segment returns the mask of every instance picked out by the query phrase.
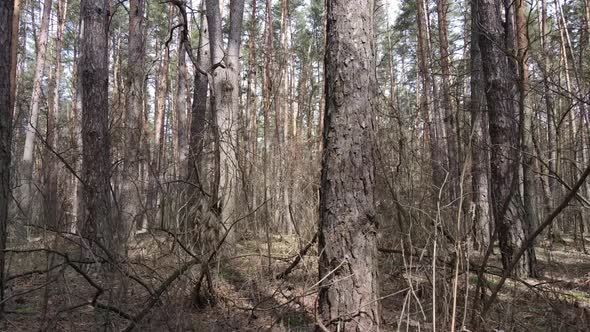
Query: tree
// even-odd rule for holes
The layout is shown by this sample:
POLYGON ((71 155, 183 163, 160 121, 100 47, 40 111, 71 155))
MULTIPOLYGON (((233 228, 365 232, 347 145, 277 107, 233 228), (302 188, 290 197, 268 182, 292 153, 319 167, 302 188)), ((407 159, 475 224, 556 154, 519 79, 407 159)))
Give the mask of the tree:
POLYGON ((224 227, 236 217, 238 182, 236 164, 237 166, 237 116, 240 95, 239 80, 240 63, 239 58, 244 7, 244 0, 230 0, 230 22, 227 49, 223 47, 222 25, 219 0, 207 0, 206 5, 212 73, 213 81, 209 83, 213 88, 214 92, 210 99, 214 123, 213 128, 215 143, 215 167, 213 195, 213 202, 219 216, 220 227, 224 227))
POLYGON ((14 7, 14 0, 9 0, 0 2, 0 75, 3 79, 0 82, 0 318, 2 318, 4 309, 5 273, 5 252, 7 237, 8 213, 9 202, 11 198, 10 189, 10 170, 11 156, 13 100, 12 87, 16 71, 11 71, 14 64, 11 59, 13 54, 13 26, 12 22, 14 7))
POLYGON ((127 99, 126 103, 125 144, 124 179, 121 203, 123 228, 125 235, 132 235, 137 224, 140 220, 140 212, 142 189, 140 181, 140 170, 142 135, 142 120, 144 96, 144 72, 145 44, 143 35, 144 31, 144 23, 145 1, 141 0, 130 0, 128 55, 128 74, 126 86, 127 99))
POLYGON ((419 108, 422 113, 424 125, 425 146, 429 149, 429 156, 432 169, 432 177, 434 185, 439 189, 442 185, 445 177, 443 166, 440 159, 440 151, 436 133, 436 123, 433 123, 434 116, 433 83, 431 73, 429 72, 430 66, 430 58, 431 50, 426 5, 424 0, 418 0, 416 3, 416 19, 418 30, 418 66, 421 88, 420 101, 419 108))
MULTIPOLYGON (((478 0, 478 15, 482 31, 478 40, 481 52, 489 118, 491 150, 491 183, 493 212, 502 258, 502 264, 505 269, 509 267, 516 251, 521 247, 526 236, 528 227, 523 216, 523 206, 519 189, 519 170, 520 166, 519 141, 519 120, 516 104, 516 79, 512 57, 506 52, 512 52, 514 44, 514 31, 511 22, 503 25, 501 16, 497 9, 501 5, 499 0, 478 0)), ((531 270, 529 259, 526 254, 512 272, 514 276, 520 277, 527 276, 531 270)), ((513 9, 506 8, 507 15, 508 21, 512 21, 513 9)))
POLYGON ((55 41, 55 64, 51 69, 49 89, 46 142, 47 147, 44 151, 44 167, 43 167, 45 187, 45 205, 44 212, 45 224, 54 228, 58 227, 58 188, 57 159, 53 151, 56 151, 56 143, 58 138, 58 125, 60 106, 59 104, 60 94, 59 84, 62 72, 61 54, 63 43, 63 37, 68 4, 66 0, 59 0, 57 4, 57 18, 58 24, 55 41))
POLYGON ((79 67, 79 78, 81 82, 82 120, 81 136, 82 140, 82 172, 83 188, 80 224, 80 232, 83 236, 91 241, 103 242, 107 249, 113 252, 117 251, 122 242, 115 238, 119 235, 111 217, 111 196, 110 179, 111 169, 109 123, 108 90, 108 49, 107 45, 109 14, 108 0, 97 1, 91 0, 81 0, 81 16, 83 24, 83 29, 81 41, 81 55, 79 67))
POLYGON ((320 279, 319 310, 322 324, 330 331, 379 331, 380 315, 378 297, 376 246, 376 231, 374 192, 375 178, 375 163, 374 159, 375 137, 373 123, 373 91, 375 82, 373 32, 373 0, 340 1, 332 0, 327 2, 327 38, 325 64, 326 84, 326 98, 324 144, 320 194, 319 275, 320 279))
MULTIPOLYGON (((39 113, 40 99, 42 95, 42 82, 45 66, 47 46, 49 31, 49 23, 52 5, 52 0, 45 0, 43 6, 43 12, 37 48, 38 50, 36 57, 32 96, 31 95, 30 113, 28 118, 23 157, 24 184, 22 197, 24 209, 28 219, 26 222, 31 222, 32 218, 31 210, 33 199, 33 190, 34 156, 35 140, 38 130, 37 125, 39 113)), ((22 241, 23 234, 18 235, 22 241)))
POLYGON ((470 103, 469 107, 471 115, 471 125, 473 133, 470 135, 471 139, 471 146, 472 164, 471 171, 473 195, 472 196, 472 211, 476 240, 480 249, 486 250, 490 243, 492 225, 492 211, 490 205, 488 169, 489 161, 489 141, 488 116, 486 108, 485 91, 485 83, 483 79, 483 73, 480 47, 478 42, 480 33, 478 13, 478 1, 471 1, 471 35, 470 58, 470 103))
POLYGON ((444 115, 444 127, 447 159, 450 181, 454 184, 450 187, 452 194, 450 198, 454 200, 459 194, 459 184, 460 180, 458 148, 457 142, 455 118, 454 110, 452 101, 450 77, 450 62, 452 58, 449 53, 448 26, 447 13, 449 9, 448 0, 437 0, 437 9, 439 40, 440 62, 442 73, 442 89, 443 94, 442 103, 444 115))

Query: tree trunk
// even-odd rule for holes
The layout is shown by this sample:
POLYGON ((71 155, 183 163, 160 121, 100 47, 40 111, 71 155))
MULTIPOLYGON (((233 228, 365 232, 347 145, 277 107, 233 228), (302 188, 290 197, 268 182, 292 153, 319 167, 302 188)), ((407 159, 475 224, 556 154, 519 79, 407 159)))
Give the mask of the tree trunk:
POLYGON ((437 0, 438 28, 439 36, 440 62, 442 73, 442 91, 443 95, 442 102, 444 127, 446 136, 446 150, 448 163, 449 177, 451 193, 451 199, 454 201, 459 194, 460 172, 460 166, 458 160, 458 152, 457 133, 455 117, 455 111, 453 107, 453 103, 451 98, 450 73, 450 57, 449 52, 447 12, 449 7, 448 0, 437 0))
MULTIPOLYGON (((206 188, 204 179, 206 179, 206 161, 204 153, 204 146, 206 131, 208 92, 209 84, 207 75, 195 69, 194 74, 194 83, 193 100, 191 114, 191 119, 190 142, 188 160, 188 181, 195 186, 189 190, 190 194, 190 203, 187 205, 195 212, 189 213, 189 224, 192 232, 198 226, 196 214, 197 209, 202 213, 209 213, 205 208, 209 205, 204 202, 206 188)), ((210 51, 208 47, 209 39, 207 20, 204 14, 201 14, 200 23, 201 27, 197 59, 197 66, 202 69, 206 69, 210 68, 210 51)), ((205 240, 209 244, 215 241, 215 237, 209 241, 205 240)), ((205 217, 199 221, 205 222, 205 217)), ((207 249, 213 249, 211 246, 207 249)))
MULTIPOLYGON (((525 14, 525 5, 524 0, 516 0, 515 3, 517 51, 517 57, 519 73, 518 85, 519 95, 519 112, 521 127, 523 190, 524 218, 525 224, 524 234, 528 237, 528 234, 534 231, 538 226, 538 219, 536 201, 536 187, 534 177, 533 117, 533 111, 531 108, 529 95, 530 91, 528 67, 529 49, 527 18, 525 14)), ((529 248, 525 258, 530 261, 525 265, 528 269, 527 274, 532 277, 537 277, 536 260, 535 250, 534 245, 529 248)))
POLYGON ((374 189, 375 181, 374 175, 375 167, 374 157, 375 137, 373 122, 373 96, 375 83, 373 33, 373 0, 342 1, 332 0, 327 2, 327 44, 325 61, 326 87, 326 104, 323 161, 320 194, 319 274, 320 278, 319 307, 320 321, 329 331, 379 331, 380 316, 376 250, 376 237, 377 227, 375 217, 374 189))
POLYGON ((117 230, 111 217, 110 171, 111 167, 108 106, 108 49, 107 45, 109 14, 108 0, 97 1, 91 0, 82 0, 81 7, 81 14, 83 22, 83 29, 79 75, 81 80, 82 108, 82 128, 81 132, 83 149, 82 160, 82 178, 84 182, 83 187, 81 215, 81 234, 86 238, 103 242, 112 253, 119 252, 119 244, 117 230))
POLYGON ((46 143, 47 147, 44 151, 44 161, 45 195, 44 199, 45 205, 44 213, 45 225, 55 228, 62 226, 57 224, 59 220, 58 212, 59 202, 58 196, 57 159, 52 150, 56 151, 56 138, 59 137, 57 124, 60 109, 59 102, 59 84, 61 76, 61 51, 67 11, 67 0, 59 0, 57 13, 58 21, 58 26, 56 35, 55 46, 56 54, 55 63, 52 67, 51 80, 49 86, 49 93, 47 123, 46 143))
POLYGON ((129 7, 130 13, 129 22, 128 55, 127 59, 128 73, 126 84, 126 101, 125 132, 124 166, 121 198, 119 207, 121 215, 121 231, 123 239, 133 236, 136 227, 141 220, 141 201, 142 189, 140 173, 142 134, 142 121, 144 93, 144 61, 145 55, 143 33, 145 5, 145 0, 130 0, 129 7))
MULTIPOLYGON (((270 151, 269 142, 271 95, 271 70, 273 42, 272 15, 272 0, 266 0, 265 8, 266 16, 264 38, 265 58, 265 62, 263 70, 263 80, 262 85, 264 116, 263 139, 263 201, 268 203, 269 195, 269 149, 270 151)), ((271 249, 272 243, 270 240, 270 224, 271 222, 269 204, 265 203, 264 206, 264 216, 263 214, 264 227, 267 243, 268 268, 270 271, 271 265, 271 249)))
MULTIPOLYGON (((489 118, 491 149, 491 181, 493 212, 499 240, 503 267, 508 268, 516 252, 521 246, 526 236, 527 225, 523 215, 523 208, 519 190, 519 120, 515 102, 516 89, 512 58, 506 55, 504 47, 511 44, 511 31, 505 32, 498 9, 500 5, 497 0, 478 0, 480 28, 487 33, 479 36, 479 43, 481 50, 489 118)), ((529 258, 525 255, 510 273, 517 277, 526 277, 530 271, 529 258)))
POLYGON ((489 161, 489 143, 488 116, 486 108, 485 91, 485 85, 482 66, 481 53, 478 41, 480 37, 477 1, 472 1, 471 4, 472 21, 471 26, 472 32, 470 49, 471 65, 471 78, 470 85, 471 89, 470 106, 472 134, 471 132, 472 164, 471 170, 473 191, 472 202, 472 207, 473 225, 476 229, 476 241, 480 249, 485 251, 490 244, 492 225, 492 213, 490 205, 488 169, 489 161))
POLYGON ((215 68, 212 74, 214 95, 210 98, 214 118, 216 173, 215 177, 214 200, 220 220, 220 225, 227 230, 227 226, 235 220, 237 215, 236 202, 238 184, 237 173, 237 115, 239 104, 239 57, 244 6, 244 0, 231 0, 230 5, 230 25, 227 50, 223 52, 221 17, 218 0, 207 0, 206 8, 210 40, 211 63, 215 68))
MULTIPOLYGON (((250 149, 250 166, 247 172, 248 176, 246 180, 248 188, 247 193, 250 197, 250 201, 246 197, 246 202, 251 209, 257 205, 256 199, 257 195, 256 186, 252 176, 256 168, 258 144, 258 124, 256 96, 253 83, 256 79, 255 71, 256 53, 255 41, 256 27, 257 0, 252 0, 252 11, 250 19, 250 26, 248 48, 248 64, 246 96, 246 104, 245 106, 246 114, 249 118, 248 125, 248 146, 246 150, 250 149)), ((249 224, 254 226, 256 230, 257 218, 257 213, 253 211, 249 224)))
POLYGON ((13 112, 13 118, 16 112, 14 106, 16 98, 17 85, 16 78, 18 63, 19 35, 22 0, 14 0, 14 9, 12 17, 12 42, 11 57, 11 77, 13 77, 11 83, 10 94, 13 102, 12 105, 14 109, 13 112))
POLYGON ((422 89, 420 96, 419 107, 423 115, 424 127, 425 146, 429 149, 429 156, 432 169, 432 177, 434 185, 438 188, 440 188, 445 177, 443 168, 441 164, 437 139, 435 132, 435 127, 432 123, 432 119, 434 115, 432 92, 432 78, 429 72, 430 66, 430 57, 429 38, 426 14, 424 0, 417 0, 416 7, 418 31, 418 68, 422 89))
POLYGON ((174 131, 176 144, 175 149, 175 162, 176 176, 181 179, 186 179, 186 164, 188 152, 188 143, 187 130, 188 126, 187 119, 187 94, 186 83, 188 78, 188 74, 186 66, 186 53, 184 41, 182 35, 178 36, 180 37, 178 48, 178 73, 175 106, 175 110, 174 114, 175 118, 174 124, 175 126, 174 131))
POLYGON ((11 59, 17 46, 13 44, 14 40, 12 34, 14 33, 12 24, 14 7, 14 0, 9 0, 0 2, 0 75, 3 79, 0 80, 0 319, 3 318, 5 290, 5 253, 7 237, 8 211, 9 201, 11 200, 10 185, 11 145, 12 139, 13 93, 13 89, 16 71, 11 69, 15 64, 11 59))
MULTIPOLYGON (((37 123, 39 112, 39 105, 42 92, 41 86, 45 65, 47 45, 49 29, 49 22, 51 14, 52 0, 44 0, 43 14, 41 24, 41 29, 38 41, 34 76, 30 110, 30 114, 26 126, 26 133, 24 150, 23 155, 23 166, 22 164, 24 183, 22 189, 23 190, 22 201, 23 211, 27 214, 25 223, 32 223, 33 186, 34 159, 33 159, 35 144, 35 138, 37 134, 37 123)), ((19 240, 23 240, 22 238, 23 234, 18 234, 19 240)))

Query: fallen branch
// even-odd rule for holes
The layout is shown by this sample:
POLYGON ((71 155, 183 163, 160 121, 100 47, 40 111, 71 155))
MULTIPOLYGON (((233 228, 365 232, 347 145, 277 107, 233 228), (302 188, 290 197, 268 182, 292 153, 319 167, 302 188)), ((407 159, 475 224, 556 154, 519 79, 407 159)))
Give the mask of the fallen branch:
POLYGON ((563 199, 560 205, 549 215, 545 219, 535 231, 529 235, 512 260, 509 265, 504 271, 502 277, 493 291, 489 299, 485 304, 482 311, 481 316, 484 317, 487 312, 491 307, 497 297, 499 292, 519 260, 530 246, 532 246, 537 236, 542 233, 544 229, 550 225, 553 221, 569 204, 572 199, 576 197, 577 192, 585 182, 590 173, 590 163, 567 195, 563 199))
POLYGON ((292 271, 306 254, 310 247, 315 243, 318 236, 318 232, 316 232, 313 237, 311 241, 303 248, 301 249, 299 253, 290 265, 282 272, 275 276, 275 279, 281 279, 285 277, 292 272, 292 271))

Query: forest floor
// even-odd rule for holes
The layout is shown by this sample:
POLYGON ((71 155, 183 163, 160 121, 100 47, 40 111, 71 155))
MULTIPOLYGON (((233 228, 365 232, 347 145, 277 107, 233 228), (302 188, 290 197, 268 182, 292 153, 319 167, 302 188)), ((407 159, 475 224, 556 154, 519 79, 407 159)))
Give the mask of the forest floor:
MULTIPOLYGON (((6 331, 123 331, 134 319, 138 322, 134 331, 313 331, 316 319, 315 307, 317 296, 317 253, 314 245, 293 271, 284 279, 268 278, 285 270, 305 244, 293 239, 273 238, 270 261, 267 255, 266 242, 244 239, 238 241, 231 252, 225 252, 223 261, 211 267, 217 300, 214 305, 198 308, 192 305, 191 296, 195 282, 202 273, 197 265, 193 265, 166 287, 161 287, 176 272, 193 259, 164 234, 143 235, 129 252, 129 260, 126 265, 127 282, 116 282, 121 274, 116 272, 99 273, 88 266, 77 270, 62 257, 48 255, 41 240, 27 244, 20 253, 10 253, 8 264, 7 314, 0 328, 6 331), (44 273, 49 265, 46 257, 53 257, 51 273, 44 273), (110 292, 108 285, 117 284, 110 292), (137 319, 142 310, 146 315, 137 319)), ((479 328, 483 331, 587 331, 590 324, 590 256, 577 249, 570 239, 554 244, 542 243, 537 251, 543 278, 510 281, 505 284, 496 303, 479 328)), ((449 332, 452 318, 454 274, 452 266, 441 264, 437 268, 436 302, 432 302, 432 262, 426 258, 381 253, 380 267, 383 331, 433 331, 433 306, 436 306, 436 330, 449 332)), ((477 331, 469 324, 477 275, 458 273, 456 324, 458 332, 464 324, 467 331, 477 331)), ((72 261, 77 249, 53 238, 53 244, 72 261)), ((486 279, 487 286, 493 288, 499 279, 491 266, 486 279)), ((489 265, 498 265, 498 255, 494 255, 489 265)))

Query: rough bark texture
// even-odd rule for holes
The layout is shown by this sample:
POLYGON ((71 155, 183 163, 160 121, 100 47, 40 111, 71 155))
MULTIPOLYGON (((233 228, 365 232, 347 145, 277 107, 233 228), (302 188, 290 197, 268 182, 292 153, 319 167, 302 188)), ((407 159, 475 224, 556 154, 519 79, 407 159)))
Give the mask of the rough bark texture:
POLYGON ((472 128, 471 139, 472 167, 471 167, 473 196, 472 197, 472 213, 477 243, 480 249, 486 250, 490 242, 492 226, 492 214, 489 197, 489 180, 488 176, 489 156, 489 139, 488 116, 486 108, 485 91, 485 84, 483 76, 481 56, 478 40, 480 35, 478 13, 477 1, 472 1, 471 4, 472 21, 471 26, 471 43, 470 47, 471 69, 470 71, 471 75, 470 87, 471 92, 470 101, 471 123, 472 128))
MULTIPOLYGON (((493 212, 501 250, 503 267, 507 268, 511 263, 514 253, 522 244, 525 238, 526 225, 523 216, 524 212, 519 190, 519 122, 516 104, 516 87, 512 61, 506 54, 504 46, 512 44, 512 32, 506 33, 500 15, 500 0, 478 0, 478 6, 480 25, 483 32, 479 37, 479 43, 481 51, 489 118, 491 149, 491 181, 493 212)), ((526 276, 529 270, 528 265, 529 259, 525 255, 516 266, 512 274, 519 277, 526 276)))
POLYGON ((325 60, 326 86, 326 103, 323 159, 320 196, 319 274, 320 278, 319 309, 321 323, 330 331, 379 331, 380 321, 376 251, 376 230, 374 192, 374 159, 373 90, 375 83, 373 33, 373 0, 329 0, 327 4, 327 44, 325 60))
POLYGON ((12 63, 11 58, 13 53, 12 44, 13 41, 12 36, 13 30, 12 19, 14 7, 14 1, 10 0, 0 2, 0 78, 0 118, 0 319, 3 315, 4 303, 5 254, 4 249, 6 248, 8 215, 8 208, 10 197, 10 174, 11 152, 12 128, 12 107, 13 103, 11 90, 15 71, 11 71, 12 63))
POLYGON ((236 218, 237 174, 237 115, 239 104, 239 55, 244 5, 244 0, 231 0, 230 5, 230 25, 227 51, 223 51, 221 20, 218 0, 207 0, 206 7, 210 41, 211 63, 215 68, 212 74, 214 95, 211 99, 212 111, 214 115, 215 147, 216 171, 214 193, 221 223, 226 224, 232 222, 236 218))
MULTIPOLYGON (((195 69, 194 76, 193 102, 191 112, 191 121, 190 140, 188 162, 188 181, 196 186, 189 190, 190 194, 189 198, 191 203, 188 204, 194 209, 202 210, 207 205, 204 201, 205 195, 203 194, 206 183, 205 178, 206 161, 204 153, 204 146, 206 130, 208 93, 208 78, 206 74, 195 69)), ((210 67, 210 55, 208 34, 207 21, 205 15, 201 14, 201 27, 197 59, 197 66, 202 69, 206 69, 210 67)), ((189 223, 192 231, 197 225, 197 219, 195 213, 189 213, 189 223)), ((201 218, 204 223, 205 218, 201 218)), ((211 242, 216 240, 213 238, 211 242)))
MULTIPOLYGON (((518 81, 519 99, 519 110, 521 125, 522 172, 524 215, 525 227, 524 232, 525 236, 534 231, 538 225, 536 197, 536 187, 534 179, 534 171, 533 122, 533 111, 531 107, 529 95, 530 89, 528 67, 528 55, 529 47, 527 23, 527 19, 525 13, 525 4, 523 0, 515 0, 517 52, 518 69, 519 77, 518 81)), ((528 262, 524 262, 527 269, 527 275, 533 277, 537 277, 536 264, 536 258, 534 244, 527 251, 524 259, 528 259, 528 262)))
POLYGON ((110 151, 110 140, 108 129, 108 53, 107 41, 109 16, 108 7, 108 0, 97 1, 91 0, 83 0, 81 4, 81 13, 83 25, 80 66, 79 73, 81 82, 82 118, 82 128, 81 132, 83 149, 82 158, 82 178, 84 182, 83 186, 81 215, 81 234, 86 237, 104 242, 108 249, 115 250, 120 243, 116 238, 117 234, 111 218, 110 171, 111 166, 110 151))
POLYGON ((130 15, 129 22, 128 55, 128 75, 126 85, 126 95, 127 93, 125 124, 125 150, 123 188, 120 204, 121 214, 124 225, 123 231, 127 234, 132 234, 135 226, 140 220, 141 193, 140 172, 142 133, 142 115, 144 95, 144 53, 143 27, 145 4, 144 0, 131 0, 129 4, 130 15))

